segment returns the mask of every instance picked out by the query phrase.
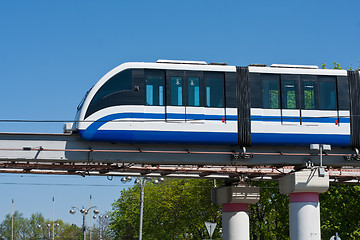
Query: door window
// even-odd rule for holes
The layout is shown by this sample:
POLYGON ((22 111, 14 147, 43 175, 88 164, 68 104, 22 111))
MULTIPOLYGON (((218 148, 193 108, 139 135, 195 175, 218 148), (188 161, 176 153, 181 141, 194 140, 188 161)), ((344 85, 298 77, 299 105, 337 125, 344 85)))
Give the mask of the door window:
POLYGON ((188 106, 200 106, 200 78, 198 77, 188 77, 188 106))
POLYGON ((153 75, 150 74, 146 75, 146 105, 163 106, 164 104, 164 80, 163 76, 153 75))
POLYGON ((224 82, 223 78, 215 76, 207 76, 209 77, 205 77, 205 84, 206 94, 205 92, 206 99, 205 106, 210 107, 224 107, 224 82))
POLYGON ((183 96, 182 98, 183 92, 183 84, 182 77, 171 76, 170 79, 170 105, 173 106, 183 106, 183 100, 182 102, 183 96))

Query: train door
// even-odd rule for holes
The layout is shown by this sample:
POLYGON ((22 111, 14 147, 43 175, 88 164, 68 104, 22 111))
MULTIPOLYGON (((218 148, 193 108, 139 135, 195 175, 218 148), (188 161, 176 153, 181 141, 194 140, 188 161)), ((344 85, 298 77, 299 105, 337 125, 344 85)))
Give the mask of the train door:
POLYGON ((302 93, 302 111, 301 109, 302 117, 302 121, 303 125, 315 126, 319 126, 317 121, 319 116, 317 109, 318 109, 317 92, 317 78, 316 76, 306 75, 302 75, 301 77, 302 93))
POLYGON ((253 120, 252 124, 252 128, 256 131, 268 133, 270 129, 275 132, 279 127, 281 123, 280 90, 280 76, 275 74, 261 74, 261 87, 262 101, 261 108, 256 108, 251 110, 252 120, 253 120))
POLYGON ((185 101, 184 92, 185 86, 184 71, 167 71, 166 76, 167 94, 166 117, 166 121, 169 123, 174 123, 185 122, 185 101))
POLYGON ((164 89, 165 83, 165 75, 164 71, 158 70, 146 70, 145 72, 146 100, 146 104, 144 112, 144 122, 143 126, 149 126, 145 128, 148 130, 157 129, 156 124, 165 120, 165 87, 164 89))
POLYGON ((328 123, 333 126, 339 126, 339 112, 337 108, 336 87, 336 77, 330 76, 302 76, 302 91, 303 96, 302 113, 302 119, 303 125, 320 126, 324 126, 324 130, 328 123))
POLYGON ((301 116, 299 100, 299 79, 298 75, 281 75, 281 86, 282 98, 281 119, 283 125, 300 125, 301 123, 301 116))
POLYGON ((218 123, 222 124, 225 120, 225 103, 224 96, 225 98, 224 89, 224 73, 209 72, 204 73, 205 95, 205 119, 210 123, 218 123))
POLYGON ((204 89, 204 84, 202 78, 202 72, 188 71, 186 74, 186 106, 185 110, 186 116, 186 122, 197 124, 203 124, 205 119, 204 112, 204 89))

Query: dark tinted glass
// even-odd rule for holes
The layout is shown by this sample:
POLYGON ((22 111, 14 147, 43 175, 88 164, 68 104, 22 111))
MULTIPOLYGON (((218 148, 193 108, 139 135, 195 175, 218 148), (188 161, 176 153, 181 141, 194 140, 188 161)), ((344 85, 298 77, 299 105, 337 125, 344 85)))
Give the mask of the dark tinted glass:
POLYGON ((211 76, 211 74, 206 74, 204 78, 205 78, 205 84, 206 94, 205 92, 206 99, 205 106, 210 107, 224 107, 224 77, 218 74, 211 76))
POLYGON ((349 85, 348 78, 344 76, 338 76, 337 79, 337 89, 338 105, 338 109, 341 110, 349 110, 350 108, 350 100, 349 95, 350 97, 349 90, 349 85))
POLYGON ((160 74, 156 72, 152 73, 150 71, 146 73, 145 81, 146 87, 146 105, 163 106, 164 104, 164 77, 160 74))
POLYGON ((261 75, 262 81, 262 92, 263 104, 263 108, 272 109, 278 109, 280 108, 279 99, 280 94, 279 87, 279 76, 277 75, 263 74, 261 75))
POLYGON ((132 90, 132 70, 126 70, 117 74, 111 78, 106 82, 104 84, 97 92, 91 101, 87 110, 85 117, 87 117, 96 112, 102 109, 113 106, 124 105, 129 105, 136 104, 136 96, 132 90))
POLYGON ((170 79, 170 100, 171 98, 170 104, 173 106, 183 106, 182 96, 183 94, 183 82, 182 77, 171 76, 170 79))
POLYGON ((98 91, 95 95, 91 103, 92 104, 98 104, 99 102, 104 100, 114 94, 120 93, 121 91, 132 90, 132 83, 131 79, 132 77, 131 70, 126 70, 117 74, 108 80, 98 91))
POLYGON ((336 110, 336 94, 335 77, 318 77, 319 82, 320 104, 320 109, 323 110, 336 110))

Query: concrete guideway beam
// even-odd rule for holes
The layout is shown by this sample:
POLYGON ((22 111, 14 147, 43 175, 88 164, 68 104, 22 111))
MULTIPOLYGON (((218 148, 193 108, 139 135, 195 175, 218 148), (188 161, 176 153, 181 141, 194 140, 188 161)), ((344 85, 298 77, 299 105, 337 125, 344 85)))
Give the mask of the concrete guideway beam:
POLYGON ((223 236, 223 240, 249 240, 250 238, 249 218, 248 211, 248 205, 257 203, 260 198, 260 188, 241 183, 237 185, 231 186, 227 186, 213 189, 212 194, 212 202, 215 204, 222 204, 222 214, 223 236))
POLYGON ((306 169, 296 172, 291 173, 279 179, 279 185, 280 193, 289 195, 289 214, 290 236, 290 240, 321 240, 320 219, 320 212, 319 193, 326 192, 329 187, 329 173, 319 174, 317 168, 312 169, 306 169))
MULTIPOLYGON (((220 165, 224 166, 228 165, 247 166, 274 166, 278 167, 287 166, 293 166, 302 167, 310 162, 315 163, 319 162, 319 153, 312 150, 305 146, 252 146, 244 148, 238 146, 216 145, 183 145, 161 144, 137 144, 94 142, 89 142, 85 141, 75 134, 45 134, 35 133, 31 134, 19 133, 0 133, 0 161, 26 161, 49 162, 79 162, 116 163, 161 164, 177 164, 182 165, 186 164, 209 165, 220 165)), ((331 167, 342 167, 347 166, 356 167, 360 167, 360 160, 359 152, 351 148, 338 148, 334 147, 326 156, 325 165, 331 167)))

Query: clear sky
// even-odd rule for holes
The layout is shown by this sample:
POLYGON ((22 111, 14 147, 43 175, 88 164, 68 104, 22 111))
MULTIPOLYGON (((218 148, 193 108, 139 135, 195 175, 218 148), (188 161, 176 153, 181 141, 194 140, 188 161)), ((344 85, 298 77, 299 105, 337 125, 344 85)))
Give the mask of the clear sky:
MULTIPOLYGON (((75 117, 76 108, 86 91, 111 69, 127 61, 154 62, 158 59, 193 60, 203 60, 209 62, 225 62, 230 65, 245 66, 254 63, 270 64, 275 63, 320 65, 324 62, 331 68, 334 61, 340 63, 343 68, 358 67, 360 63, 360 1, 350 0, 345 2, 328 0, 258 1, 245 1, 185 0, 181 1, 147 0, 108 0, 104 1, 82 0, 47 1, 49 0, 19 1, 0 0, 0 120, 9 119, 40 120, 71 120, 75 117)), ((79 214, 72 216, 68 213, 71 205, 80 206, 89 204, 89 195, 93 194, 93 202, 102 211, 111 210, 111 204, 118 196, 123 186, 117 177, 111 182, 103 177, 45 176, 0 174, 0 222, 11 209, 11 198, 15 199, 15 210, 22 211, 27 218, 34 212, 40 212, 50 219, 52 215, 52 197, 55 197, 56 205, 55 216, 67 222, 81 224, 81 218, 79 214)), ((62 133, 62 123, 0 123, 0 132, 27 132, 62 133)))

